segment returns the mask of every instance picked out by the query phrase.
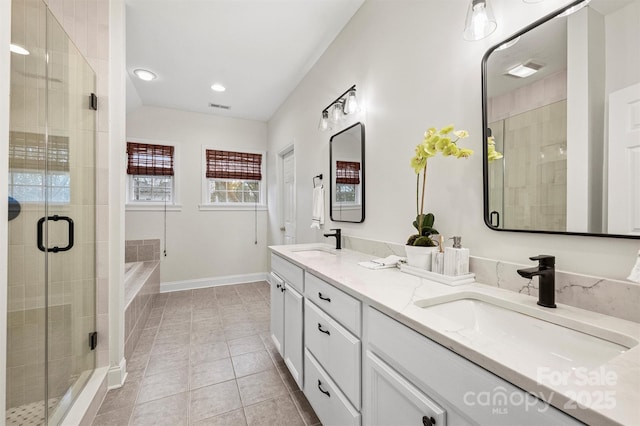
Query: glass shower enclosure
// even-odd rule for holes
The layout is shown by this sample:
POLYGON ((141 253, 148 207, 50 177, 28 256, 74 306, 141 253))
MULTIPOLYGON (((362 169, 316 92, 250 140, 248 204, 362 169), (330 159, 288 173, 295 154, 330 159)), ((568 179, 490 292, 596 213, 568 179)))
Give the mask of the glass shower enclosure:
POLYGON ((22 47, 25 51, 11 54, 11 65, 9 159, 8 290, 7 347, 6 424, 57 424, 61 422, 95 367, 96 320, 95 167, 96 112, 95 73, 41 0, 12 0, 12 45, 22 47))

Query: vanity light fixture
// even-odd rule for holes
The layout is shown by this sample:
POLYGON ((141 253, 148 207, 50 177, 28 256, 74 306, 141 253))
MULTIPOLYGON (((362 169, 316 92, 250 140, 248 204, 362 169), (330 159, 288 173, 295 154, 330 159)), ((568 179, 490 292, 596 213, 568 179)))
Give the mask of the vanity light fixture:
POLYGON ((134 69, 134 74, 140 79, 144 81, 151 81, 157 78, 157 75, 150 71, 142 69, 136 69, 135 71, 134 69))
POLYGON ((224 92, 226 89, 226 87, 219 83, 214 83, 211 87, 212 90, 216 92, 224 92))
POLYGON ((343 120, 345 115, 353 114, 359 111, 356 90, 356 85, 353 85, 321 111, 321 117, 318 128, 321 131, 330 130, 329 121, 337 123, 343 120))
POLYGON ((508 70, 506 74, 519 78, 525 78, 530 76, 534 74, 544 67, 542 65, 531 62, 527 62, 526 64, 520 64, 508 70))
POLYGON ((583 8, 589 4, 591 0, 586 0, 581 3, 569 8, 562 13, 557 16, 558 17, 562 17, 570 15, 578 11, 583 8))
POLYGON ((322 115, 318 126, 318 130, 322 131, 331 130, 329 126, 328 119, 328 111, 324 110, 326 111, 322 111, 322 115))
POLYGON ((17 54, 25 56, 30 54, 30 52, 28 50, 21 46, 11 43, 10 46, 10 51, 17 54))
POLYGON ((497 28, 497 24, 494 16, 488 4, 488 0, 472 0, 469 6, 465 22, 465 28, 463 34, 464 39, 468 41, 477 41, 485 38, 494 32, 497 28))

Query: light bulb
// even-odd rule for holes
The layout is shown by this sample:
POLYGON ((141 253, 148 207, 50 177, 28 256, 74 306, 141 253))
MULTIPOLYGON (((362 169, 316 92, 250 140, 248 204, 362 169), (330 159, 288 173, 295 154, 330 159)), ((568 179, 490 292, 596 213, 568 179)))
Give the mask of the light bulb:
POLYGON ((343 108, 343 104, 339 102, 333 105, 332 113, 331 114, 331 118, 334 123, 338 123, 339 122, 343 119, 344 113, 343 108))
POLYGON ((328 111, 322 111, 321 119, 319 123, 318 129, 321 131, 324 131, 329 130, 328 121, 328 111))
POLYGON ((487 3, 487 0, 472 0, 468 10, 463 35, 464 39, 470 41, 474 41, 482 39, 494 32, 497 27, 496 21, 487 3))
POLYGON ((351 90, 348 94, 345 102, 344 111, 345 114, 352 114, 357 112, 358 110, 358 104, 356 96, 356 92, 355 90, 351 90))

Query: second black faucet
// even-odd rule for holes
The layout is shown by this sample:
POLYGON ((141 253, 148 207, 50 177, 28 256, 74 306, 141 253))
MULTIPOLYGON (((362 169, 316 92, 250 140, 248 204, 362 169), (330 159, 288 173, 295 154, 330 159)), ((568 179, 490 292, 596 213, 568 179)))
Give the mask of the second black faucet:
POLYGON ((332 233, 327 233, 323 235, 326 237, 335 237, 336 239, 336 249, 339 250, 341 249, 341 229, 339 228, 337 229, 329 229, 336 232, 332 233))

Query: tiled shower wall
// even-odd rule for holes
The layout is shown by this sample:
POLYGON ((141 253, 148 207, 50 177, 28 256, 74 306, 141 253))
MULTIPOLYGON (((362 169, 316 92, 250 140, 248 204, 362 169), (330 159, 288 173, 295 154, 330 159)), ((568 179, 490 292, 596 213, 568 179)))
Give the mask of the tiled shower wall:
MULTIPOLYGON (((109 239, 108 204, 108 173, 109 143, 108 122, 109 0, 45 0, 54 15, 95 71, 99 104, 96 123, 96 208, 91 210, 96 219, 96 248, 84 252, 96 259, 96 289, 85 293, 89 299, 81 302, 89 305, 96 304, 96 324, 99 340, 96 356, 96 367, 109 365, 108 312, 108 243, 109 239)), ((34 237, 27 240, 18 238, 9 241, 8 312, 7 390, 7 407, 43 399, 42 377, 44 369, 40 367, 44 351, 43 307, 45 303, 41 285, 27 285, 27 283, 43 282, 44 264, 40 253, 30 254, 26 248, 33 245, 34 237), (42 265, 41 269, 30 265, 42 265)), ((53 342, 50 348, 50 386, 60 381, 60 389, 65 391, 67 384, 55 378, 68 376, 73 366, 69 359, 72 304, 65 303, 67 289, 63 286, 57 290, 55 281, 52 286, 52 297, 60 296, 49 310, 49 331, 53 342)), ((17 1, 12 19, 34 19, 28 12, 21 16, 21 11, 30 11, 26 1, 17 1)), ((12 93, 12 102, 21 102, 17 93, 12 93)), ((39 214, 25 211, 21 219, 26 220, 30 213, 39 214)), ((52 396, 57 394, 55 387, 50 389, 52 396)), ((82 305, 74 302, 74 306, 82 305)))
MULTIPOLYGON (((503 185, 492 186, 492 191, 502 191, 503 202, 501 219, 505 229, 531 229, 553 231, 566 231, 567 193, 567 143, 566 139, 567 115, 566 99, 549 105, 543 106, 497 122, 489 123, 492 129, 502 128, 503 132, 496 132, 496 136, 502 133, 502 148, 504 156, 503 185)), ((493 162, 490 167, 494 167, 499 163, 493 162)))

